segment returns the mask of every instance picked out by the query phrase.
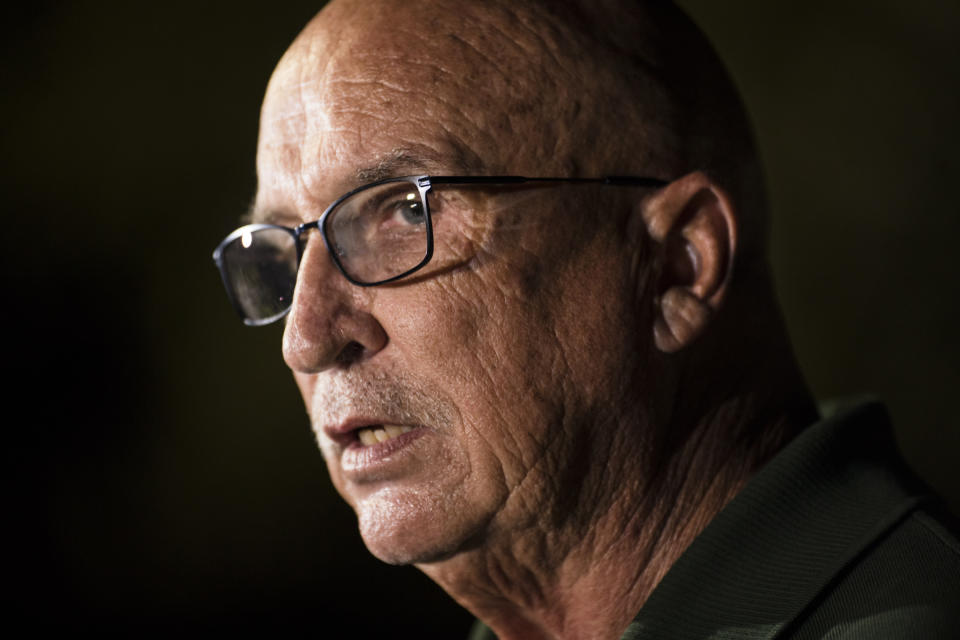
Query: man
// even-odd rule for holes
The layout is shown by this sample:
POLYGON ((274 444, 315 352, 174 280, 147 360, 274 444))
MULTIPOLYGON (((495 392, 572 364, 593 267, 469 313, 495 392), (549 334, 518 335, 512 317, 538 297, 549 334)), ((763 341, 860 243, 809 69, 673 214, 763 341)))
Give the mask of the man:
POLYGON ((949 637, 960 625, 960 551, 898 461, 882 408, 864 404, 821 422, 794 361, 774 297, 765 256, 766 210, 754 144, 737 94, 704 38, 669 2, 333 1, 299 35, 272 77, 263 106, 253 223, 230 235, 215 252, 229 295, 249 325, 286 318, 282 352, 298 383, 335 487, 357 512, 361 536, 372 553, 386 562, 416 565, 479 618, 476 637, 522 638, 949 637))

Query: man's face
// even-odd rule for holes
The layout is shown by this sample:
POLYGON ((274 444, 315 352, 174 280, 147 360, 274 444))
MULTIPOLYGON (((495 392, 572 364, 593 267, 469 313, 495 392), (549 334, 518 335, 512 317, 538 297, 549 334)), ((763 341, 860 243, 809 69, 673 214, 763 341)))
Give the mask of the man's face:
MULTIPOLYGON (((636 318, 632 258, 620 214, 597 206, 605 187, 572 187, 527 189, 436 189, 434 204, 436 247, 433 261, 416 275, 391 285, 369 288, 354 287, 336 270, 317 234, 308 240, 284 337, 284 354, 301 391, 334 485, 358 515, 361 533, 369 549, 386 562, 433 562, 563 513, 614 445, 616 427, 630 408, 625 399, 645 347, 636 318)), ((519 94, 502 71, 476 52, 477 42, 492 42, 498 31, 475 22, 476 43, 424 41, 420 26, 401 15, 370 17, 362 9, 329 7, 288 52, 271 81, 264 106, 258 155, 257 215, 292 224, 316 219, 337 196, 379 175, 487 173, 554 175, 564 169, 544 154, 539 115, 533 117, 517 105, 536 100, 538 87, 530 80, 519 94)))

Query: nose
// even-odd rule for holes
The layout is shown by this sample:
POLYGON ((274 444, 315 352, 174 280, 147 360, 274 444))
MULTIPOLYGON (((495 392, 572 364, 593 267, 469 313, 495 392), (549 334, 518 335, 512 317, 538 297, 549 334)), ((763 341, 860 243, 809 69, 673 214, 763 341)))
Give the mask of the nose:
POLYGON ((321 239, 317 236, 310 238, 302 258, 290 312, 287 317, 283 339, 283 355, 286 363, 294 372, 314 374, 336 366, 347 367, 380 351, 386 346, 388 339, 385 329, 369 310, 371 292, 349 282, 334 265, 321 239))

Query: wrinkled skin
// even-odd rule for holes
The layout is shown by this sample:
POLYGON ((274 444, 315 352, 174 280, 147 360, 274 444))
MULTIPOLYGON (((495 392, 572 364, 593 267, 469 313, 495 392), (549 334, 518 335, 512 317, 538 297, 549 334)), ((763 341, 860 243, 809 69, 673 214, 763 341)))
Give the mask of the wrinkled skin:
MULTIPOLYGON (((318 236, 309 241, 284 337, 284 354, 303 395, 335 486, 356 511, 364 541, 376 556, 393 563, 432 562, 488 541, 497 532, 516 532, 546 519, 570 519, 569 497, 597 489, 583 473, 583 443, 590 439, 591 456, 613 446, 613 426, 636 418, 640 408, 626 398, 622 385, 598 382, 633 380, 650 331, 628 332, 624 328, 639 324, 635 270, 637 245, 627 242, 627 206, 582 216, 598 198, 611 199, 601 188, 576 186, 529 189, 439 190, 433 205, 438 248, 431 264, 415 277, 392 286, 363 289, 350 285, 334 268, 318 236), (372 423, 423 425, 427 432, 388 469, 373 475, 344 472, 343 447, 324 434, 324 427, 360 417, 372 423)), ((470 43, 444 42, 443 66, 411 55, 406 40, 417 39, 418 24, 390 18, 369 24, 377 49, 350 40, 357 10, 349 5, 322 17, 327 29, 309 28, 279 65, 265 100, 258 157, 260 188, 256 202, 257 217, 297 221, 314 220, 332 200, 378 170, 393 175, 489 172, 546 175, 564 171, 537 146, 509 142, 540 139, 538 123, 470 43), (491 136, 499 129, 510 130, 507 144, 491 136), (341 35, 335 43, 324 35, 331 30, 341 35), (505 114, 489 107, 504 104, 505 114)), ((504 39, 502 32, 478 19, 476 39, 504 39)))
MULTIPOLYGON (((739 237, 749 238, 756 253, 764 211, 753 205, 741 232, 736 201, 762 191, 737 97, 700 34, 662 2, 636 5, 637 24, 622 25, 607 48, 583 41, 581 8, 598 3, 418 1, 335 0, 309 25, 282 59, 269 85, 262 113, 255 219, 295 223, 315 220, 338 195, 382 177, 427 174, 574 176, 643 173, 672 181, 661 189, 585 185, 535 188, 435 188, 432 201, 437 248, 432 262, 412 277, 372 289, 353 286, 338 272, 316 232, 307 243, 283 340, 283 356, 295 375, 335 487, 357 513, 361 535, 372 553, 390 563, 414 563, 504 638, 587 638, 617 637, 684 548, 747 480, 813 413, 762 267, 749 286, 731 286, 739 237), (412 427, 406 445, 370 466, 343 432, 365 425, 412 427), (692 83, 672 93, 664 79, 669 59, 682 61, 680 77, 692 83), (632 66, 620 67, 614 58, 636 45, 632 66), (696 112, 709 113, 688 130, 681 127, 696 112), (594 63, 580 51, 607 51, 594 63), (574 12, 554 21, 558 7, 574 12)), ((607 15, 620 4, 610 0, 594 14, 595 35, 607 36, 607 15)))

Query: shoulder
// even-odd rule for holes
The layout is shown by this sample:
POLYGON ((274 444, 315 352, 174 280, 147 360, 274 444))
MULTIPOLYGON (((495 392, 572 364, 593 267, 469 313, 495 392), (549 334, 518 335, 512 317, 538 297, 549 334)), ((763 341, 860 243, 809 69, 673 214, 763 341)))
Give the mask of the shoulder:
POLYGON ((932 640, 956 638, 960 635, 960 543, 953 520, 935 507, 917 509, 906 516, 846 567, 797 621, 794 634, 786 636, 799 640, 818 638, 833 640, 897 640, 920 638, 932 640))
POLYGON ((947 640, 956 638, 958 631, 958 621, 955 615, 951 615, 943 609, 924 605, 918 605, 881 613, 832 628, 823 636, 823 640, 947 640))

